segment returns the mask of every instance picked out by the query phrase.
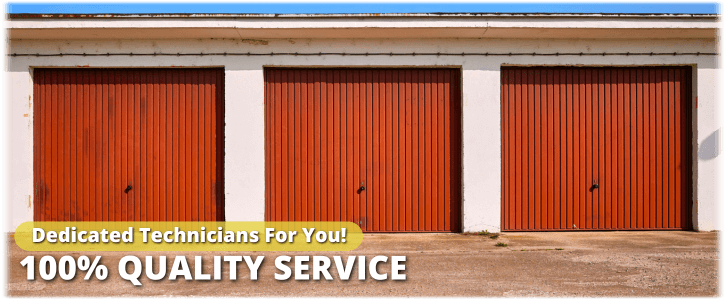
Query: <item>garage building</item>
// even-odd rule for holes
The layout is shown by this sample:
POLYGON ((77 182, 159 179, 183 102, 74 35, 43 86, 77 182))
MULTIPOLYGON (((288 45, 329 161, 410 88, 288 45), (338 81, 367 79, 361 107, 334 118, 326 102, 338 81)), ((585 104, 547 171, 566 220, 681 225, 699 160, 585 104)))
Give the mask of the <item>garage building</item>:
POLYGON ((719 153, 717 15, 636 14, 469 14, 249 15, 245 14, 139 15, 8 15, 8 80, 12 125, 10 226, 27 221, 212 220, 245 221, 345 220, 357 223, 365 232, 418 232, 604 230, 715 230, 719 153))

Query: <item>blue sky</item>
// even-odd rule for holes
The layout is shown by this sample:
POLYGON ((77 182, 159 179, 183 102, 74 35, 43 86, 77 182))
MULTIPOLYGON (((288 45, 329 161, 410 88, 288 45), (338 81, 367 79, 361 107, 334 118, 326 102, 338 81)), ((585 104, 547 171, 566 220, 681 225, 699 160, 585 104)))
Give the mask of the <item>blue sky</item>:
POLYGON ((311 3, 307 4, 299 3, 120 3, 116 4, 72 3, 9 3, 7 11, 11 13, 75 13, 82 14, 105 13, 279 13, 283 14, 290 13, 400 13, 433 12, 488 12, 511 13, 666 13, 719 13, 720 9, 719 4, 715 3, 540 3, 344 3, 311 3))

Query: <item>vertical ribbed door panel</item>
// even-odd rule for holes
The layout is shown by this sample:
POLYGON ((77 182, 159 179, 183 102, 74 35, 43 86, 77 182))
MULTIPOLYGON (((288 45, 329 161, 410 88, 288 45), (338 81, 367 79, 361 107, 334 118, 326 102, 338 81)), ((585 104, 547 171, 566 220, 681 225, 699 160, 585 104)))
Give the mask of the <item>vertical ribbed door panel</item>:
POLYGON ((224 220, 223 177, 223 70, 217 69, 34 69, 34 221, 119 221, 224 220))
POLYGON ((459 231, 461 189, 460 71, 455 69, 323 69, 267 68, 265 73, 266 219, 273 221, 353 221, 366 232, 442 231, 459 231))
POLYGON ((502 154, 502 230, 646 230, 691 228, 691 69, 687 67, 580 68, 576 67, 504 67, 501 72, 502 154))

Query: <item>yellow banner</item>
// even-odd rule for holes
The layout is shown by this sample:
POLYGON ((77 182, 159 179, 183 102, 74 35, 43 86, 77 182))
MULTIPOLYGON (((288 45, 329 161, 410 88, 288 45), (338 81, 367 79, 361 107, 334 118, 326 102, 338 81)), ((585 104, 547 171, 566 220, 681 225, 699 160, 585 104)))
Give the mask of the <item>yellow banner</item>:
POLYGON ((15 240, 18 246, 27 251, 350 251, 355 249, 361 244, 363 236, 360 227, 352 222, 25 222, 16 229, 15 240))

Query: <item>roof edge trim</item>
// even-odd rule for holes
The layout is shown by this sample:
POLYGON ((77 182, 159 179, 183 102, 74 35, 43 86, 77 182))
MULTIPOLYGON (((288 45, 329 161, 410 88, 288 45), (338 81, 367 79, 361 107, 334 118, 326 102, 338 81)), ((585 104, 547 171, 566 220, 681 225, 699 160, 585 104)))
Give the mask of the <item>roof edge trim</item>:
POLYGON ((417 17, 438 18, 442 17, 449 18, 520 18, 524 17, 531 18, 677 18, 696 19, 700 18, 709 19, 716 19, 721 16, 718 14, 674 14, 630 13, 375 13, 353 14, 246 14, 242 13, 236 14, 227 14, 223 13, 215 14, 180 13, 160 14, 45 14, 19 13, 17 14, 7 14, 7 19, 83 19, 106 18, 388 18, 417 17))

